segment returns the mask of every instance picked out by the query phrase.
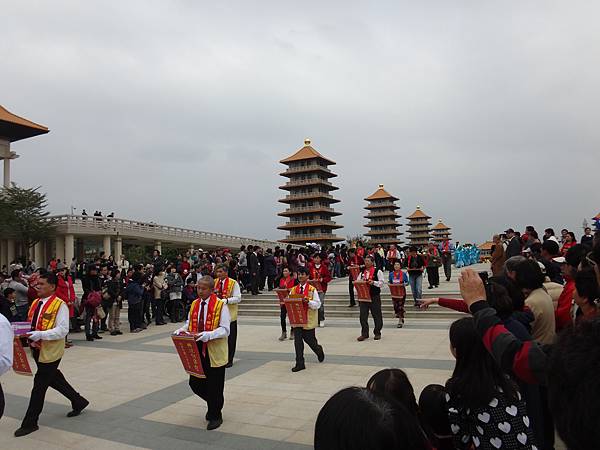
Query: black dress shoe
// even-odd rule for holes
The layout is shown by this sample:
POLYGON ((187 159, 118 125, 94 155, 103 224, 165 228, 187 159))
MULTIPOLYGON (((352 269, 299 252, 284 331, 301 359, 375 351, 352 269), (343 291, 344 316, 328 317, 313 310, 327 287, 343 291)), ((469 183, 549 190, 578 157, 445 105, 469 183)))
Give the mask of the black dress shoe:
POLYGON ((305 364, 299 365, 298 364, 292 368, 291 371, 295 373, 305 369, 305 364))
POLYGON ((374 335, 374 340, 381 340, 381 335, 374 335))
POLYGON ((14 436, 16 437, 20 437, 25 436, 29 434, 38 430, 39 426, 37 425, 33 425, 35 426, 25 427, 22 426, 14 432, 14 436))
POLYGON ((83 402, 73 408, 73 410, 68 413, 67 412, 67 417, 74 417, 80 415, 83 410, 89 405, 89 401, 87 399, 83 399, 83 402))
POLYGON ((207 426, 207 430, 213 430, 218 428, 222 425, 223 421, 222 419, 220 419, 210 420, 207 426))
POLYGON ((102 337, 97 334, 95 334, 91 336, 95 339, 101 339, 99 340, 103 339, 102 337))
POLYGON ((325 358, 325 355, 323 350, 321 347, 319 354, 318 352, 317 356, 319 363, 323 362, 325 358))
POLYGON ((89 341, 94 341, 94 340, 93 336, 86 336, 86 340, 89 341))
POLYGON ((226 368, 230 368, 234 365, 232 364, 234 363, 230 362, 226 364, 225 367, 226 368))

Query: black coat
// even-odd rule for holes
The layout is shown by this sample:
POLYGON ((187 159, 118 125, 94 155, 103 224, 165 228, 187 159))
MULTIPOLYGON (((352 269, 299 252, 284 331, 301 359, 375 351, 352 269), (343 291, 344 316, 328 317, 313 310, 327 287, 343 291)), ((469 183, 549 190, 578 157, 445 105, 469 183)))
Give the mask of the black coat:
POLYGON ((505 253, 506 259, 508 259, 514 256, 518 256, 521 255, 522 249, 521 242, 519 238, 515 236, 508 243, 507 249, 506 249, 505 253))
POLYGON ((260 271, 260 266, 257 255, 254 253, 250 253, 247 258, 248 264, 248 268, 251 274, 258 274, 260 271))

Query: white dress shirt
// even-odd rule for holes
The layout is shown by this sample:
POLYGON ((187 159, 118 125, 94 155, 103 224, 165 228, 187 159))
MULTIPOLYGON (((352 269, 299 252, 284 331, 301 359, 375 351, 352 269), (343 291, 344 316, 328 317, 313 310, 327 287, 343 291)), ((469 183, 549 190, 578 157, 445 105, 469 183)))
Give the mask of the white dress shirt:
MULTIPOLYGON (((320 308, 321 304, 320 298, 317 290, 315 288, 313 295, 313 299, 308 301, 308 305, 310 309, 316 310, 320 308)), ((303 293, 307 287, 310 286, 308 282, 303 285, 301 284, 299 285, 299 289, 301 289, 303 293)))
POLYGON ((0 376, 6 372, 12 367, 13 361, 13 343, 14 333, 11 325, 4 315, 0 314, 0 376))
MULTIPOLYGON (((232 292, 232 296, 228 298, 224 298, 226 304, 238 304, 242 301, 242 296, 240 287, 236 280, 229 278, 229 282, 234 284, 232 292)), ((220 290, 224 292, 223 286, 224 280, 218 279, 218 283, 220 284, 220 290)))
MULTIPOLYGON (((31 331, 29 339, 33 341, 44 340, 55 340, 62 339, 69 333, 69 310, 67 305, 63 302, 59 308, 56 317, 54 327, 45 331, 31 331)), ((38 317, 38 324, 42 319, 42 312, 44 305, 51 297, 47 297, 40 300, 41 305, 38 317)))
MULTIPOLYGON (((224 304, 221 311, 219 326, 214 331, 205 332, 209 334, 209 340, 212 340, 229 336, 230 332, 230 326, 231 318, 229 310, 226 304, 224 304)), ((198 310, 198 314, 192 320, 198 321, 202 307, 202 302, 205 302, 203 322, 205 325, 208 311, 208 299, 202 300, 199 299, 200 303, 198 310)), ((173 334, 188 332, 189 322, 190 318, 188 317, 184 326, 176 330, 173 334)))
MULTIPOLYGON (((373 285, 381 289, 384 283, 384 275, 382 271, 381 270, 377 270, 377 276, 378 280, 373 280, 373 285)), ((364 277, 364 271, 361 271, 359 275, 358 280, 367 281, 364 277)))

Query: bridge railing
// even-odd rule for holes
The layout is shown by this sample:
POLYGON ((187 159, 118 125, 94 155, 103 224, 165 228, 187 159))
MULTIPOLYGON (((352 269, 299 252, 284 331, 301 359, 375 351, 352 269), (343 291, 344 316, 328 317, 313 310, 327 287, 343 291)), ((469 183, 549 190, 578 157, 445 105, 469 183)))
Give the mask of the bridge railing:
POLYGON ((250 244, 266 246, 271 246, 280 245, 275 241, 271 241, 212 232, 188 229, 184 228, 158 224, 151 222, 145 222, 128 219, 109 217, 70 215, 63 215, 51 216, 48 219, 53 221, 59 230, 64 227, 70 233, 96 231, 100 234, 114 233, 118 232, 122 234, 129 232, 139 234, 149 234, 155 239, 174 237, 184 239, 209 240, 222 242, 227 245, 237 244, 241 245, 246 244, 250 244))

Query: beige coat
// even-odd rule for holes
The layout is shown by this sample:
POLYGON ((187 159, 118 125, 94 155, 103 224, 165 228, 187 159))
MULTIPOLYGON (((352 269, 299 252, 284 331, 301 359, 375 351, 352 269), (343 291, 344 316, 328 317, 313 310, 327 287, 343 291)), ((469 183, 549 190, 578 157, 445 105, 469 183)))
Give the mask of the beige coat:
POLYGON ((154 276, 153 281, 154 295, 154 299, 160 299, 162 290, 166 288, 165 275, 164 271, 159 273, 159 274, 154 276))
POLYGON ((535 341, 544 344, 553 344, 555 337, 555 321, 554 308, 552 299, 545 288, 539 288, 532 291, 525 300, 525 304, 532 312, 534 316, 534 321, 532 325, 532 336, 535 341))

